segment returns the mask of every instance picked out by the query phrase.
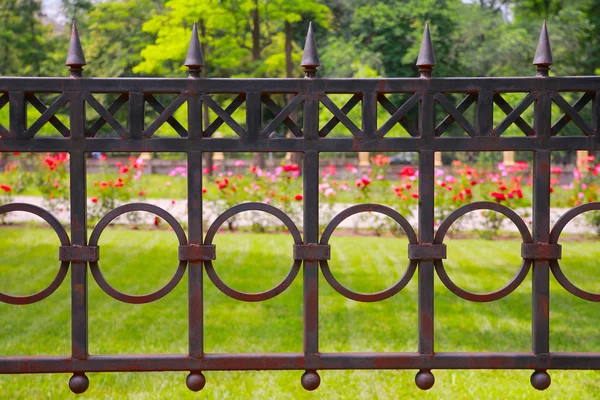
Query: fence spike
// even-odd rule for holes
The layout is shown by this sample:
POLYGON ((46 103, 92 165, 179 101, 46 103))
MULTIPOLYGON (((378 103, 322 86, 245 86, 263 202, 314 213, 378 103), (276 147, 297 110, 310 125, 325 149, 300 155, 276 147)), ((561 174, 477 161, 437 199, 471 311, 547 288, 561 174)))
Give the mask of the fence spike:
POLYGON ((75 21, 73 21, 72 26, 70 41, 67 57, 65 65, 68 65, 71 75, 72 76, 82 76, 83 66, 87 65, 85 58, 76 25, 75 21))
POLYGON ((312 22, 310 22, 309 25, 304 48, 301 64, 305 72, 305 76, 311 78, 316 77, 317 67, 320 67, 320 62, 316 43, 313 32, 312 26, 312 22))
POLYGON ((537 76, 548 76, 548 72, 553 62, 551 48, 547 28, 547 24, 545 20, 544 20, 540 34, 533 63, 537 68, 537 76))
POLYGON ((200 77, 200 69, 205 65, 204 62, 202 50, 200 45, 196 23, 193 24, 192 32, 188 48, 186 59, 184 64, 188 69, 188 73, 190 77, 200 77))
POLYGON ((434 66, 436 65, 436 61, 429 28, 428 22, 426 22, 422 40, 416 64, 420 73, 420 77, 430 77, 434 66))

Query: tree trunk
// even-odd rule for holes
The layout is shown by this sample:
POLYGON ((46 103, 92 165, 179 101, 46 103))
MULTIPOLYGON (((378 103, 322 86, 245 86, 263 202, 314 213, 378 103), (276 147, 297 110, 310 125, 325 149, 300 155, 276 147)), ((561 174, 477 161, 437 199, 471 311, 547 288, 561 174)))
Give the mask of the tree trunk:
MULTIPOLYGON (((213 175, 213 152, 202 152, 203 168, 208 170, 208 175, 213 175)), ((203 101, 202 106, 202 120, 203 130, 207 129, 210 123, 209 118, 209 108, 203 101)), ((206 25, 205 27, 204 22, 201 18, 199 21, 200 33, 201 38, 204 38, 206 35, 206 25)), ((201 40, 201 47, 202 53, 206 58, 207 51, 208 49, 206 44, 206 40, 201 40)), ((207 78, 207 70, 206 66, 201 68, 201 78, 207 78)))
MULTIPOLYGON (((251 13, 251 17, 253 22, 252 29, 252 61, 255 62, 259 61, 261 56, 260 28, 260 16, 258 6, 258 0, 255 0, 255 7, 251 13)), ((260 168, 265 168, 265 157, 264 153, 255 152, 257 153, 253 153, 253 165, 260 168)), ((262 120, 261 123, 262 126, 262 120)))
MULTIPOLYGON (((292 57, 292 27, 289 21, 285 21, 284 32, 285 30, 285 49, 286 71, 286 78, 294 78, 294 67, 292 57)), ((294 151, 291 155, 291 162, 300 166, 302 159, 302 154, 294 151)), ((293 122, 298 123, 298 113, 296 109, 290 114, 290 118, 293 122)), ((288 105, 293 99, 295 94, 289 93, 285 95, 288 105)), ((288 131, 286 135, 288 137, 293 137, 293 132, 288 131)))

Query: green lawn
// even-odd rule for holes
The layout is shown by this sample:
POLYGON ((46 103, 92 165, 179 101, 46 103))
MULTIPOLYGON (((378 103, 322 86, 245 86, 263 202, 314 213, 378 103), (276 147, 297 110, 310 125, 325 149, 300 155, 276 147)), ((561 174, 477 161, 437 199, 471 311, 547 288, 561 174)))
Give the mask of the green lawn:
MULTIPOLYGON (((536 392, 529 383, 530 371, 434 371, 437 383, 429 392, 421 392, 414 384, 415 371, 321 371, 322 385, 316 392, 307 392, 300 386, 301 371, 279 372, 206 372, 207 385, 199 395, 185 388, 185 373, 90 373, 90 389, 78 398, 101 399, 180 399, 184 398, 237 399, 355 399, 359 398, 394 399, 421 398, 448 399, 600 399, 600 372, 580 371, 550 371, 554 383, 544 392, 536 392)), ((90 276, 89 306, 90 352, 94 354, 136 353, 185 353, 187 349, 187 283, 183 280, 174 292, 156 303, 129 306, 104 295, 90 276)), ((300 278, 282 295, 265 303, 240 303, 223 295, 206 278, 205 289, 206 352, 300 352, 302 347, 302 287, 300 278)), ((322 278, 320 288, 320 341, 322 352, 373 351, 417 351, 417 281, 415 277, 407 288, 391 299, 378 303, 364 304, 345 299, 332 290, 322 278)), ((436 351, 530 351, 531 279, 502 301, 485 304, 470 303, 451 294, 441 283, 436 282, 436 351)), ((144 293, 162 286, 175 270, 177 245, 172 231, 109 230, 101 237, 103 272, 113 286, 131 293, 144 293)), ((70 284, 68 278, 57 292, 43 302, 27 306, 0 305, 0 355, 68 355, 70 351, 70 284)), ((267 289, 284 276, 291 265, 291 240, 288 235, 222 234, 216 240, 218 255, 215 267, 227 283, 241 290, 255 291, 267 289)), ((333 256, 332 269, 340 281, 359 291, 383 290, 403 273, 406 255, 405 239, 364 237, 335 237, 332 242, 333 256)), ((57 238, 42 228, 0 228, 0 291, 24 295, 43 288, 56 273, 57 238)), ((501 287, 515 272, 520 261, 518 241, 448 240, 447 268, 452 278, 466 289, 486 291, 501 287)), ((600 304, 576 299, 552 281, 551 351, 600 351, 600 304)), ((69 374, 50 375, 0 376, 0 399, 74 399, 68 388, 69 374)), ((599 266, 600 248, 593 242, 567 242, 563 248, 564 272, 584 289, 600 292, 599 266)))

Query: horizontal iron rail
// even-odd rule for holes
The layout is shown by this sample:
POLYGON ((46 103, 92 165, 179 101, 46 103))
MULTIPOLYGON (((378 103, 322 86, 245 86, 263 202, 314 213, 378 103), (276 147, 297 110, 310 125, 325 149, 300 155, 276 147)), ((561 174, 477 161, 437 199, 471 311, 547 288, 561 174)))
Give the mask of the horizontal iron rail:
MULTIPOLYGON (((58 356, 38 357, 5 357, 0 359, 0 371, 7 374, 57 373, 78 372, 144 372, 201 370, 206 371, 283 370, 307 370, 307 361, 302 353, 250 353, 248 354, 204 354, 201 359, 181 354, 146 355, 91 355, 85 360, 81 360, 58 356)), ((319 353, 319 360, 310 367, 323 370, 374 369, 521 369, 548 369, 577 370, 600 369, 600 353, 559 352, 541 356, 525 352, 438 352, 433 355, 423 355, 417 352, 385 353, 319 353)))
POLYGON ((180 93, 227 93, 236 94, 244 92, 277 93, 319 92, 352 94, 365 92, 388 93, 438 92, 445 93, 475 93, 480 91, 503 92, 518 92, 545 91, 560 92, 591 92, 600 90, 600 76, 577 76, 575 77, 470 77, 432 78, 428 79, 416 78, 369 78, 365 79, 345 78, 310 79, 279 78, 265 79, 257 78, 249 79, 215 78, 198 79, 180 78, 58 78, 5 77, 0 78, 0 92, 15 91, 23 91, 27 93, 55 93, 88 91, 96 93, 117 93, 136 92, 157 94, 180 93))
POLYGON ((182 138, 125 139, 111 138, 88 138, 81 140, 71 140, 67 138, 37 138, 29 140, 10 139, 0 141, 0 152, 71 152, 75 151, 92 152, 216 152, 306 152, 310 151, 327 152, 388 152, 457 151, 534 151, 542 149, 551 151, 568 150, 600 150, 600 135, 596 136, 559 136, 545 138, 531 137, 443 137, 432 139, 416 138, 325 138, 314 140, 299 138, 271 138, 258 141, 249 139, 219 138, 188 139, 182 138))

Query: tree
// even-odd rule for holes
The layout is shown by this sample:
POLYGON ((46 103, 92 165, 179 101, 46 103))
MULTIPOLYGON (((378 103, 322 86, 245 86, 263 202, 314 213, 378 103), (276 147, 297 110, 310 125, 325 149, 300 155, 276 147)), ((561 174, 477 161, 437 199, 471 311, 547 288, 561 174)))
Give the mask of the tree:
MULTIPOLYGON (((144 25, 145 30, 156 35, 156 42, 142 50, 143 61, 133 71, 149 73, 157 72, 170 73, 180 72, 187 48, 187 42, 179 38, 188 37, 192 23, 198 21, 208 74, 212 77, 251 76, 255 77, 286 76, 291 70, 293 45, 291 41, 293 25, 299 26, 303 16, 311 14, 325 23, 328 16, 328 8, 312 0, 304 1, 229 0, 225 1, 204 0, 200 1, 184 0, 171 0, 165 4, 169 10, 161 15, 157 15, 144 25)), ((255 158, 255 166, 264 164, 263 153, 256 153, 255 158)))
POLYGON ((161 8, 162 0, 118 0, 98 4, 92 9, 87 18, 88 26, 85 32, 84 41, 86 56, 92 61, 86 71, 86 75, 97 76, 130 76, 134 74, 133 68, 143 61, 140 53, 147 46, 153 43, 155 37, 150 33, 142 30, 143 24, 153 16, 161 8))
POLYGON ((52 36, 52 30, 50 26, 44 26, 41 22, 41 0, 5 0, 0 7, 0 44, 0 75, 30 75, 37 76, 45 74, 41 67, 42 63, 46 58, 48 47, 52 48, 52 43, 44 38, 52 36))

